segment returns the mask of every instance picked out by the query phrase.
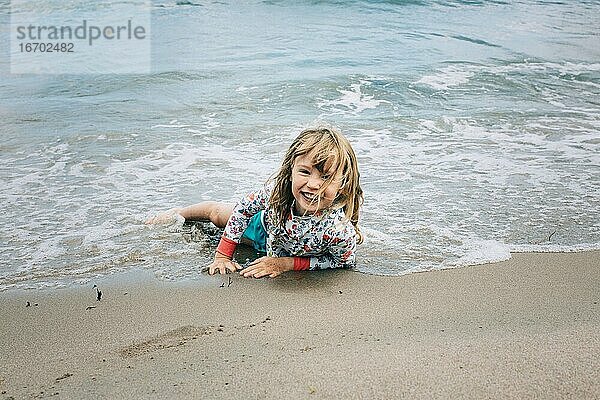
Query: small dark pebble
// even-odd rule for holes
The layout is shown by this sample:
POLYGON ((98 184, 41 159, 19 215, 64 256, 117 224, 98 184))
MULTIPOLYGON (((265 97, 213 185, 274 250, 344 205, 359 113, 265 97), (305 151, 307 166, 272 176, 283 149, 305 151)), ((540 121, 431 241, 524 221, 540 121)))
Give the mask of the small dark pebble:
POLYGON ((340 294, 344 293, 340 290, 339 293, 340 294))
POLYGON ((30 307, 31 305, 29 301, 26 302, 26 307, 30 307))
POLYGON ((226 387, 228 384, 229 386, 229 382, 225 382, 226 387))
POLYGON ((444 332, 444 329, 441 329, 441 332, 444 332))
POLYGON ((217 331, 222 332, 223 332, 223 330, 220 326, 217 330, 217 331))
POLYGON ((38 305, 38 303, 35 303, 34 306, 37 307, 38 305))
POLYGON ((254 324, 250 324, 250 327, 254 327, 257 325, 254 324))

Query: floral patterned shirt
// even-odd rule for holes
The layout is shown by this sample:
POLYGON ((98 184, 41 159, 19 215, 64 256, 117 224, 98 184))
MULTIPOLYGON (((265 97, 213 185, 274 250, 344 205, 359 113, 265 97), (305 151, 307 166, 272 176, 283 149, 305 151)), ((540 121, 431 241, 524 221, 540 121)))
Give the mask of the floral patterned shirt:
POLYGON ((267 256, 278 257, 292 256, 296 257, 309 258, 310 264, 303 262, 311 270, 316 270, 330 268, 349 268, 354 266, 355 262, 356 240, 356 232, 350 221, 346 218, 343 208, 328 210, 308 216, 296 216, 291 213, 283 227, 274 225, 274 214, 269 205, 269 200, 273 185, 266 185, 261 189, 244 196, 235 206, 222 236, 238 244, 242 235, 248 226, 251 218, 261 210, 265 210, 264 223, 267 233, 267 241, 266 246, 267 256))

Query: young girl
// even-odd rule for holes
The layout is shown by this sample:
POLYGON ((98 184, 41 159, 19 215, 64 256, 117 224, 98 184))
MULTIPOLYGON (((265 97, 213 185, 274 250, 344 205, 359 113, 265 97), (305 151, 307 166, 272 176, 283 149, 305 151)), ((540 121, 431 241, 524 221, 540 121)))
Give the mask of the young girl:
POLYGON ((207 268, 211 275, 218 271, 223 274, 240 270, 241 266, 231 259, 239 242, 251 244, 266 255, 254 261, 239 273, 246 277, 275 277, 288 270, 315 270, 327 268, 346 268, 354 266, 356 245, 362 242, 362 235, 358 226, 359 208, 363 201, 363 194, 359 181, 359 173, 355 154, 350 144, 342 134, 333 128, 305 129, 292 143, 277 174, 265 184, 263 188, 244 197, 236 205, 207 201, 181 209, 173 209, 150 219, 146 223, 160 223, 169 221, 177 213, 187 220, 209 220, 218 227, 225 228, 212 263, 207 268))

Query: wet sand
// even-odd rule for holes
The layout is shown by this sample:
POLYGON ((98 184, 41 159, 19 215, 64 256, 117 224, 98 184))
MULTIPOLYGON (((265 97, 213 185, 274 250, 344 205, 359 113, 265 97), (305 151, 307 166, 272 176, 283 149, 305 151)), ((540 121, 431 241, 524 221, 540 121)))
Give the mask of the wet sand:
POLYGON ((511 260, 495 264, 393 277, 372 276, 350 271, 290 273, 272 280, 256 280, 217 275, 200 283, 174 284, 145 279, 98 283, 104 295, 99 302, 91 285, 78 288, 0 293, 0 399, 19 398, 276 398, 600 398, 600 251, 577 253, 514 254, 511 260))

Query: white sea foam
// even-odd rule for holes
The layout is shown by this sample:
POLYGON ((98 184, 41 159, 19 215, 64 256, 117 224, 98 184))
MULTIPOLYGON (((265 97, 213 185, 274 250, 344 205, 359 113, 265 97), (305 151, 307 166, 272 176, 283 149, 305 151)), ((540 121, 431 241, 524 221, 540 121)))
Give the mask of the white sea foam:
MULTIPOLYGON (((503 76, 509 79, 516 74, 529 74, 554 73, 560 76, 569 75, 578 76, 584 73, 591 73, 600 71, 600 63, 576 63, 566 62, 562 64, 549 62, 523 62, 499 66, 495 65, 482 65, 472 64, 450 65, 440 68, 434 74, 425 75, 413 83, 429 86, 437 90, 445 90, 462 86, 468 83, 478 74, 487 74, 503 76)), ((545 90, 545 96, 555 97, 556 93, 545 90)), ((573 84, 590 85, 590 82, 581 82, 573 81, 573 84)), ((597 85, 591 82, 592 87, 597 85)), ((550 100, 558 103, 563 104, 555 100, 550 100)))
POLYGON ((469 80, 474 73, 472 71, 466 70, 462 67, 454 66, 448 66, 443 68, 436 73, 431 75, 427 75, 422 77, 414 83, 429 86, 437 90, 445 90, 449 88, 459 86, 469 82, 469 80))
POLYGON ((238 93, 251 91, 259 88, 257 87, 259 86, 253 86, 249 87, 243 86, 238 86, 240 87, 236 88, 236 92, 240 92, 238 93))
POLYGON ((451 267, 483 264, 504 261, 511 258, 510 247, 504 243, 494 240, 478 240, 470 239, 463 242, 464 254, 459 258, 450 262, 441 265, 451 267))
POLYGON ((322 116, 348 113, 356 115, 366 110, 375 109, 382 104, 389 104, 389 102, 385 100, 378 100, 372 95, 367 94, 362 91, 363 86, 368 86, 371 82, 362 79, 359 83, 353 83, 349 85, 349 89, 338 88, 337 90, 342 96, 334 100, 322 99, 316 105, 321 109, 326 111, 322 116))
POLYGON ((549 244, 534 244, 520 245, 514 244, 509 246, 511 252, 518 253, 545 252, 553 253, 564 252, 573 252, 596 251, 600 250, 600 243, 583 243, 571 245, 566 245, 547 243, 549 244))
POLYGON ((191 125, 183 124, 158 124, 150 127, 150 129, 163 128, 187 128, 191 125))

